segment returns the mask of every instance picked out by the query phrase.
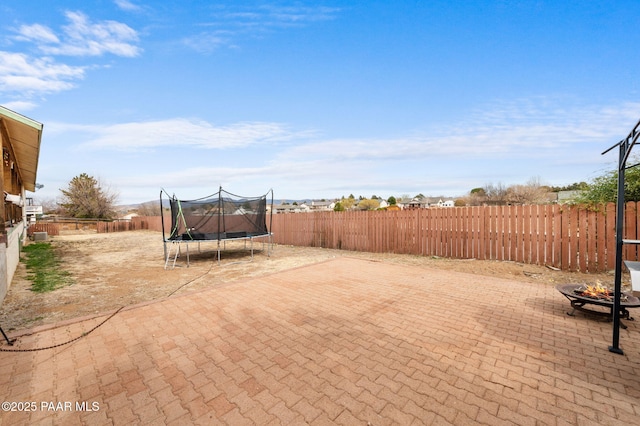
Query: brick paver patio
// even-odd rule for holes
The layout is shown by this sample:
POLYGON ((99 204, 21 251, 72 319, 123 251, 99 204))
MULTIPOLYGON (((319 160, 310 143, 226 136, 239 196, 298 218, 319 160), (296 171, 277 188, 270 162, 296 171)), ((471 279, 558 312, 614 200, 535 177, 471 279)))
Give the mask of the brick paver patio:
MULTIPOLYGON (((400 424, 554 424, 638 424, 640 412, 640 353, 639 324, 628 322, 629 328, 620 332, 623 355, 610 354, 611 323, 596 321, 579 314, 570 318, 568 301, 551 286, 431 269, 346 258, 337 259, 254 279, 179 296, 124 309, 94 331, 72 343, 52 349, 30 352, 0 353, 0 384, 4 400, 23 410, 0 412, 2 425, 27 424, 331 424, 400 424)), ((54 345, 84 334, 105 319, 101 316, 38 330, 20 336, 14 348, 23 349, 54 345)))

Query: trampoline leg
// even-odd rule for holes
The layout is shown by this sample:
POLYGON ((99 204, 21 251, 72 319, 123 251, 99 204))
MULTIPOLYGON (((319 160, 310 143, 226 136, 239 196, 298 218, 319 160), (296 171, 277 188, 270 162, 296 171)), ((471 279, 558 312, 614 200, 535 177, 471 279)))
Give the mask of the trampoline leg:
MULTIPOLYGON (((165 271, 167 268, 171 257, 171 253, 172 247, 177 243, 173 242, 172 243, 169 247, 168 254, 167 252, 165 263, 165 271)), ((172 267, 171 269, 175 268, 175 264, 178 256, 180 252, 180 247, 179 243, 176 244, 178 244, 177 248, 173 257, 172 267)))
POLYGON ((172 269, 175 268, 175 264, 178 256, 180 252, 180 247, 179 243, 178 243, 174 257, 173 262, 172 269))
MULTIPOLYGON (((171 250, 172 248, 175 244, 173 241, 170 246, 168 252, 166 249, 166 244, 165 247, 165 265, 164 269, 166 270, 168 266, 170 260, 171 254, 171 250)), ((175 268, 175 261, 177 257, 178 253, 178 251, 177 250, 173 261, 172 269, 174 266, 175 268)))

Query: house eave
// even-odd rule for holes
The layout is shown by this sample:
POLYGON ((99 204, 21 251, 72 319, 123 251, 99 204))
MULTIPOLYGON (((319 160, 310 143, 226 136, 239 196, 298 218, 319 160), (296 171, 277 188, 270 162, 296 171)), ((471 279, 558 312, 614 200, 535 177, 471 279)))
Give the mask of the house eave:
POLYGON ((4 107, 0 106, 0 124, 3 132, 9 140, 12 147, 19 172, 25 189, 29 191, 34 192, 36 188, 36 180, 43 127, 43 124, 8 109, 4 107))

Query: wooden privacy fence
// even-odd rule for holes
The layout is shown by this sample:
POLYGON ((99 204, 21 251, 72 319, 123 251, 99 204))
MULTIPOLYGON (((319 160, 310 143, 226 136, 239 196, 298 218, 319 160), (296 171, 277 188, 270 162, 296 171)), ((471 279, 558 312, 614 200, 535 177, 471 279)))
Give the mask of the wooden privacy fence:
POLYGON ((56 223, 49 223, 43 222, 45 223, 40 223, 30 224, 27 229, 27 234, 30 238, 35 232, 46 232, 50 236, 59 236, 59 225, 56 223))
MULTIPOLYGON (((490 206, 419 209, 397 211, 325 212, 272 215, 272 230, 274 243, 301 246, 310 246, 369 252, 406 254, 467 259, 509 261, 550 266, 570 271, 599 272, 615 269, 615 203, 592 207, 560 205, 490 206)), ((640 228, 638 224, 638 203, 627 203, 624 235, 624 239, 640 239, 640 228)), ((625 245, 624 260, 639 260, 636 245, 625 245)))
MULTIPOLYGON (((85 231, 90 231, 95 229, 97 233, 103 233, 118 232, 138 230, 147 230, 162 231, 162 221, 160 216, 143 216, 139 217, 135 217, 130 220, 104 221, 97 219, 57 219, 54 221, 39 221, 28 226, 27 232, 30 237, 35 232, 47 232, 48 235, 55 236, 59 235, 61 231, 71 231, 81 229, 85 231)), ((170 216, 165 219, 165 226, 168 230, 171 225, 170 216)))
MULTIPOLYGON (((392 211, 362 211, 273 214, 271 230, 274 243, 380 253, 391 253, 469 259, 508 261, 549 266, 569 271, 602 272, 615 269, 615 203, 594 207, 559 205, 493 206, 462 207, 392 211)), ((161 216, 136 217, 126 222, 102 222, 98 227, 98 232, 114 232, 143 229, 162 231, 161 216)), ((631 202, 626 205, 623 239, 640 240, 639 203, 631 202)), ((640 246, 624 245, 624 260, 640 260, 640 246)), ((171 223, 167 217, 164 228, 168 233, 171 223)))
MULTIPOLYGON (((137 216, 139 217, 134 217, 130 220, 110 222, 98 222, 97 233, 121 232, 125 231, 144 230, 149 230, 162 231, 162 218, 159 216, 137 216)), ((165 226, 168 230, 171 225, 170 217, 165 217, 165 226)))

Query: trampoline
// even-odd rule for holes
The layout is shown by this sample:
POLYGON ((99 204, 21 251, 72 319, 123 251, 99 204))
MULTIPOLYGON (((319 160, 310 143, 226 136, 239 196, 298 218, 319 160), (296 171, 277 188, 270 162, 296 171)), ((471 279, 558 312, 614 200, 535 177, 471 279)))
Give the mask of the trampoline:
POLYGON ((169 233, 165 232, 165 216, 162 214, 164 252, 165 256, 165 269, 174 267, 184 245, 186 250, 187 266, 189 266, 189 244, 197 243, 199 250, 201 242, 217 242, 217 259, 220 264, 221 252, 228 240, 243 240, 250 243, 251 258, 254 252, 253 241, 259 239, 268 246, 267 252, 270 256, 271 244, 271 215, 272 209, 267 209, 267 203, 269 198, 269 207, 273 206, 273 190, 269 190, 266 194, 254 197, 246 197, 233 194, 223 190, 221 186, 217 193, 196 200, 180 200, 175 195, 171 196, 162 189, 160 193, 160 204, 163 209, 163 193, 167 196, 171 213, 171 225, 169 233))

